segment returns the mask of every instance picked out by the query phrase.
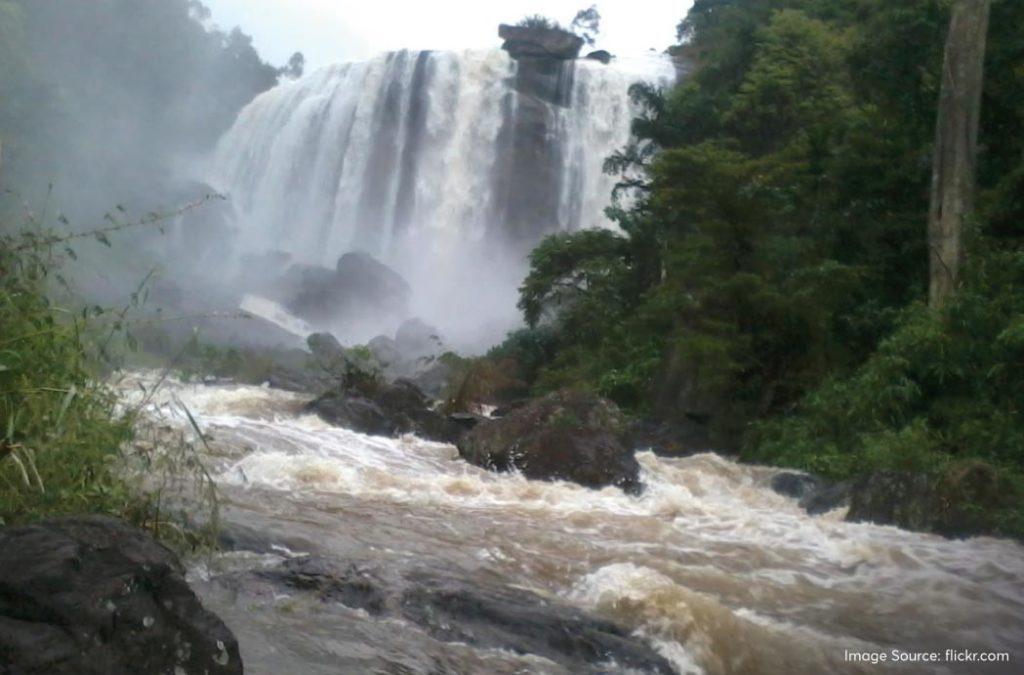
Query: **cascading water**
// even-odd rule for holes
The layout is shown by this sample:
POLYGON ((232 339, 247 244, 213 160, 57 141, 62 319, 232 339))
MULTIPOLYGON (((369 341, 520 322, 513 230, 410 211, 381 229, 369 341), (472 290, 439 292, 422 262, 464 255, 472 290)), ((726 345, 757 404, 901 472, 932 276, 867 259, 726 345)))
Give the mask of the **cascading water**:
MULTIPOLYGON (((881 526, 843 522, 841 511, 814 517, 768 487, 777 469, 740 465, 710 453, 674 459, 639 453, 645 492, 639 496, 489 472, 461 462, 454 447, 410 438, 394 439, 365 436, 301 414, 302 396, 259 387, 187 385, 171 380, 158 390, 147 410, 169 424, 191 428, 179 403, 185 403, 209 438, 209 466, 222 491, 224 521, 259 533, 253 540, 273 543, 262 553, 227 553, 194 567, 192 579, 208 604, 237 632, 248 673, 559 674, 637 672, 613 664, 569 667, 542 658, 429 633, 413 622, 352 608, 352 599, 316 596, 314 578, 294 588, 261 588, 261 572, 301 552, 397 571, 413 569, 456 576, 472 586, 521 588, 615 621, 655 647, 679 673, 772 675, 834 673, 1017 673, 1024 650, 1024 552, 1017 542, 985 538, 958 541, 881 526), (987 663, 946 660, 946 650, 1010 654, 1011 661, 987 663), (894 662, 893 650, 906 654, 938 652, 939 662, 894 662), (851 659, 847 653, 885 653, 891 660, 882 666, 851 659)), ((122 383, 127 398, 144 397, 137 375, 122 383)), ((156 376, 140 378, 151 390, 156 376)), ((470 630, 486 631, 486 618, 470 630)))
POLYGON ((611 225, 603 213, 617 178, 602 173, 604 159, 628 143, 635 110, 627 91, 638 80, 667 85, 676 75, 671 61, 661 55, 604 64, 587 60, 553 61, 543 66, 551 72, 530 75, 503 50, 456 52, 392 52, 366 62, 331 66, 266 93, 247 107, 216 150, 211 181, 232 197, 243 236, 238 249, 258 253, 285 251, 296 262, 332 267, 342 253, 362 249, 392 266, 410 281, 416 295, 416 311, 454 335, 496 321, 504 331, 514 314, 515 292, 524 272, 524 255, 545 233, 611 225))

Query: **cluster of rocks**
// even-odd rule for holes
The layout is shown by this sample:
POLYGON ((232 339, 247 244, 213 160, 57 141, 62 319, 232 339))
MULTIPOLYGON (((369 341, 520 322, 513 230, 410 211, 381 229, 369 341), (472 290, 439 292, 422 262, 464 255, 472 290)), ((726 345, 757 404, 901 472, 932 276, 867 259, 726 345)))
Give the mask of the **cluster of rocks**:
POLYGON ((27 675, 126 675, 138 673, 182 673, 188 675, 240 675, 243 670, 238 644, 233 634, 218 617, 204 609, 185 581, 183 567, 175 555, 144 532, 115 519, 95 516, 60 519, 29 526, 0 528, 0 673, 27 675))

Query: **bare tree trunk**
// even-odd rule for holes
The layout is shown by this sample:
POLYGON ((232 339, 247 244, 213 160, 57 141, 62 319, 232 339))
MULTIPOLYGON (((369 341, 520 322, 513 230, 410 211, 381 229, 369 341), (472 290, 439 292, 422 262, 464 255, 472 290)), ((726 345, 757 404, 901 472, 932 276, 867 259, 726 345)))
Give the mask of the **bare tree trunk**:
POLYGON ((962 238, 964 221, 974 209, 975 175, 978 133, 983 83, 984 60, 991 0, 954 0, 949 32, 946 42, 933 164, 932 186, 928 233, 930 256, 929 302, 932 307, 941 307, 956 288, 961 264, 964 257, 962 238))

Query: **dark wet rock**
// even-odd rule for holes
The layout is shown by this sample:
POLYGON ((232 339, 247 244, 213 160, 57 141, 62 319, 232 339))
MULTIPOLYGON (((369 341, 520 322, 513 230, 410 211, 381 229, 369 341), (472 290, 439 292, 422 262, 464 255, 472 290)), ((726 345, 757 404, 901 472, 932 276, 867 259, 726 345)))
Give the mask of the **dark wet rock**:
POLYGON ((498 471, 519 470, 528 478, 571 481, 593 488, 615 485, 630 493, 640 492, 639 467, 626 433, 627 421, 614 403, 588 393, 563 389, 512 411, 503 418, 481 423, 458 442, 460 455, 471 464, 498 471))
POLYGON ((340 258, 335 269, 306 265, 295 265, 288 269, 282 280, 283 292, 281 298, 286 308, 300 318, 320 324, 339 320, 356 321, 385 314, 399 314, 405 311, 412 291, 405 280, 396 272, 366 253, 347 253, 340 258))
POLYGON ((318 556, 306 556, 287 560, 278 568, 270 570, 262 574, 265 578, 277 581, 293 589, 315 593, 321 600, 339 603, 354 609, 362 609, 374 615, 380 615, 385 612, 387 599, 385 595, 383 581, 372 573, 354 564, 342 565, 318 556))
POLYGON ((336 337, 328 333, 317 333, 307 337, 307 344, 314 358, 323 363, 329 363, 344 362, 346 357, 344 348, 336 337))
POLYGON ((297 368, 275 365, 272 369, 266 381, 268 385, 274 388, 292 392, 319 395, 333 386, 337 383, 337 378, 317 369, 307 368, 297 368))
POLYGON ((587 59, 598 61, 606 65, 610 64, 614 56, 606 50, 597 50, 589 52, 586 56, 587 59))
POLYGON ((790 471, 784 471, 773 476, 770 483, 771 489, 777 493, 794 499, 801 500, 819 490, 823 484, 820 479, 809 474, 790 471))
POLYGON ((670 664, 649 646, 615 623, 593 617, 558 600, 541 596, 524 589, 476 580, 471 582, 448 574, 419 570, 403 573, 350 563, 341 563, 317 556, 288 560, 279 567, 256 573, 260 578, 296 591, 312 593, 325 602, 363 610, 373 615, 401 619, 419 626, 437 640, 540 656, 559 664, 570 672, 592 672, 614 661, 618 667, 648 673, 674 673, 670 664))
POLYGON ((411 290, 405 279, 391 268, 364 252, 350 252, 341 256, 336 264, 335 275, 338 285, 353 294, 357 294, 366 299, 379 299, 390 302, 403 302, 409 297, 411 290))
POLYGON ((437 355, 444 351, 443 341, 437 328, 426 323, 418 318, 414 318, 403 322, 396 331, 394 343, 397 349, 405 359, 411 360, 426 356, 437 355))
POLYGON ((414 383, 426 394, 435 399, 442 398, 453 374, 453 369, 446 363, 436 358, 422 359, 413 365, 412 371, 407 378, 414 383))
POLYGON ((693 423, 685 420, 670 423, 663 421, 643 420, 635 421, 630 425, 628 434, 633 447, 637 449, 649 449, 659 456, 672 457, 683 457, 706 450, 710 447, 706 426, 693 423))
POLYGON ((852 484, 849 480, 835 483, 822 483, 819 487, 803 497, 799 503, 800 507, 805 509, 809 515, 820 515, 836 509, 848 506, 852 484))
POLYGON ((997 472, 989 465, 982 462, 972 462, 952 468, 942 475, 895 471, 878 471, 858 479, 851 488, 849 512, 846 519, 853 522, 870 522, 955 537, 992 533, 991 514, 1005 506, 1012 497, 1010 491, 1000 484, 997 472))
POLYGON ((368 348, 378 362, 385 368, 399 365, 403 360, 403 356, 394 339, 387 336, 382 335, 374 338, 367 343, 368 348))
POLYGON ((183 568, 175 555, 144 532, 115 519, 95 516, 59 519, 25 527, 0 529, 0 672, 13 674, 80 675, 111 675, 144 673, 239 674, 243 671, 237 640, 217 616, 205 610, 185 581, 183 568))
POLYGON ((308 405, 307 410, 316 413, 327 422, 366 434, 396 437, 410 432, 425 439, 443 442, 454 442, 461 434, 461 429, 441 414, 431 409, 429 400, 417 386, 408 380, 399 380, 391 384, 378 380, 369 380, 364 382, 343 384, 332 389, 308 405))
POLYGON ((559 28, 532 27, 501 24, 498 33, 500 38, 505 41, 502 47, 515 59, 526 57, 569 60, 577 58, 584 44, 584 39, 570 32, 559 28))
POLYGON ((514 411, 527 405, 532 401, 529 399, 518 399, 497 407, 492 411, 491 416, 492 419, 499 419, 507 416, 514 411))
POLYGON ((491 418, 472 413, 458 412, 449 415, 449 419, 463 429, 467 431, 471 430, 480 424, 488 421, 491 418))

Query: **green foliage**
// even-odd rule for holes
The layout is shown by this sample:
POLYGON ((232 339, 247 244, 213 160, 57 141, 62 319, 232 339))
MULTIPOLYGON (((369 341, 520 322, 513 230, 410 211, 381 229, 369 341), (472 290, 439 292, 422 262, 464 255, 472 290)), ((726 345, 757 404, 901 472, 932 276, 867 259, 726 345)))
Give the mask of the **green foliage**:
POLYGON ((0 424, 4 430, 0 445, 0 518, 11 523, 51 514, 92 510, 119 514, 135 507, 130 494, 111 470, 121 445, 131 437, 131 423, 115 413, 115 400, 110 391, 96 382, 83 336, 94 310, 72 313, 51 304, 46 295, 52 261, 23 247, 23 240, 6 235, 0 241, 0 424))
MULTIPOLYGON (((756 424, 748 440, 747 458, 807 469, 838 478, 853 476, 869 467, 931 472, 942 476, 965 460, 980 460, 999 471, 1001 478, 1018 485, 1024 478, 1024 324, 1024 252, 1000 250, 977 253, 966 270, 966 285, 939 315, 920 304, 907 308, 896 329, 862 366, 849 375, 837 375, 804 398, 791 414, 756 424)), ((1024 514, 999 513, 992 517, 1015 519, 1024 514)), ((1020 527, 1007 533, 1024 534, 1020 527)))
POLYGON ((593 46, 600 32, 601 16, 595 4, 588 7, 589 8, 579 10, 574 17, 570 25, 571 30, 582 38, 587 45, 593 46))
POLYGON ((544 239, 530 255, 531 270, 522 287, 519 305, 529 325, 535 328, 547 312, 559 312, 564 328, 584 334, 590 322, 603 320, 590 312, 595 309, 603 309, 617 305, 615 295, 625 280, 624 239, 612 232, 604 230, 585 230, 576 233, 552 235, 544 239))
POLYGON ((678 30, 685 43, 672 51, 695 59, 698 68, 684 84, 666 92, 639 84, 631 93, 644 110, 632 126, 638 141, 607 159, 606 170, 623 176, 619 189, 633 193, 632 207, 609 209, 623 234, 585 233, 548 238, 535 250, 519 304, 528 322, 552 333, 529 378, 535 391, 577 385, 609 396, 628 409, 672 419, 708 419, 713 444, 743 450, 747 456, 846 478, 879 467, 949 472, 961 462, 979 461, 995 467, 1006 484, 1017 484, 1024 461, 1021 416, 1022 285, 1016 275, 1024 220, 1024 47, 1019 39, 1024 2, 993 1, 981 133, 979 212, 969 241, 971 267, 957 301, 939 318, 923 309, 927 262, 925 232, 931 151, 949 3, 941 0, 697 0, 678 30))
POLYGON ((162 503, 173 483, 189 482, 207 516, 216 513, 216 493, 191 444, 183 436, 171 440, 164 431, 144 425, 134 409, 125 409, 102 377, 115 336, 129 342, 126 331, 126 314, 136 303, 137 294, 123 311, 77 305, 61 272, 61 255, 74 256, 68 238, 27 230, 0 235, 0 524, 14 524, 57 515, 87 512, 120 516, 154 531, 159 537, 176 544, 193 546, 207 542, 208 533, 187 532, 171 521, 174 511, 162 503), (148 434, 157 436, 144 453, 135 444, 148 434))

